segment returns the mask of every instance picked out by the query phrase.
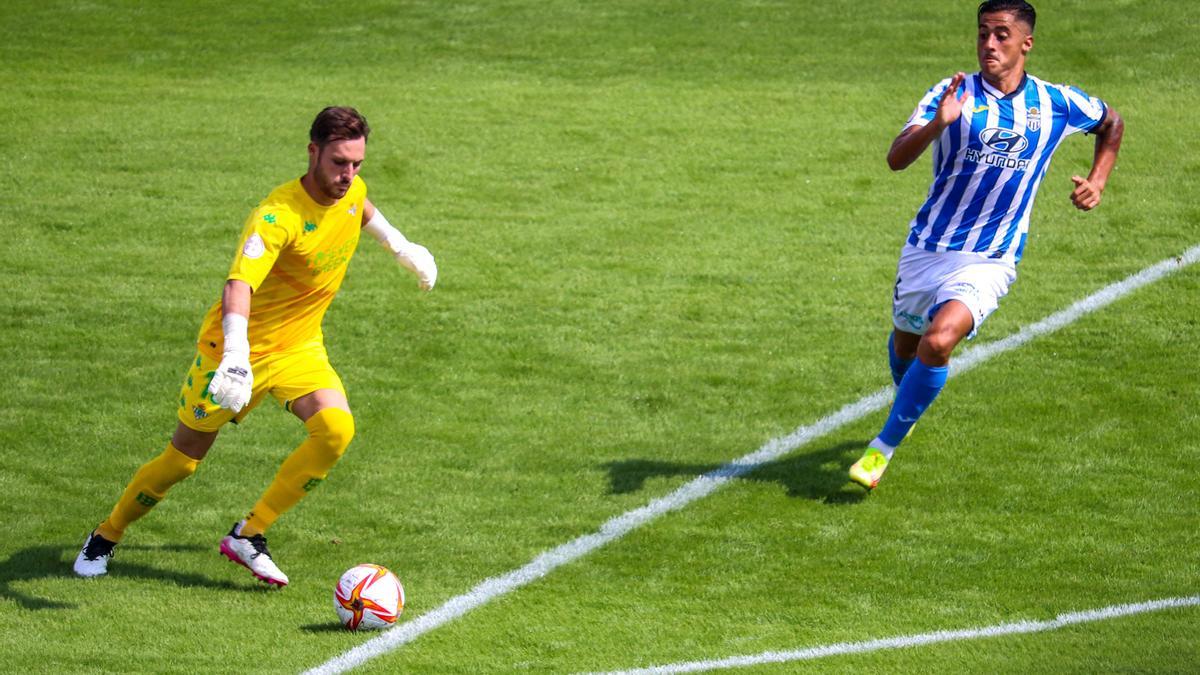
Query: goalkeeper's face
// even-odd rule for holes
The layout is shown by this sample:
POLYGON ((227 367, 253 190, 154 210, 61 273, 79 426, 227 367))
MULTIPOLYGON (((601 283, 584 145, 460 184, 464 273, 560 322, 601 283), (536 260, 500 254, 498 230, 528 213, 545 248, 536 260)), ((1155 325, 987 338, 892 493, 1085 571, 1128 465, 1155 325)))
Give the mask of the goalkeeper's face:
POLYGON ((320 195, 331 202, 340 199, 345 195, 359 171, 364 158, 366 141, 362 138, 331 141, 322 146, 313 143, 309 144, 309 173, 320 195))

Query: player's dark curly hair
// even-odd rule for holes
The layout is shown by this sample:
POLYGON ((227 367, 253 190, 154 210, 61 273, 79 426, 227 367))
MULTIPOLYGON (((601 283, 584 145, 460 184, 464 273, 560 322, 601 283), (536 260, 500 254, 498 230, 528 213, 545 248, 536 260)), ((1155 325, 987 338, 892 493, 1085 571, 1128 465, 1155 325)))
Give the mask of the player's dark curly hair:
POLYGON ((319 146, 323 146, 330 142, 340 140, 350 140, 361 138, 366 141, 370 133, 370 129, 366 119, 355 108, 331 106, 325 108, 316 116, 310 129, 310 140, 319 146))
POLYGON ((1008 11, 1013 12, 1016 19, 1027 24, 1032 35, 1036 20, 1036 12, 1033 6, 1023 0, 986 0, 979 5, 977 18, 981 18, 985 14, 1008 11))

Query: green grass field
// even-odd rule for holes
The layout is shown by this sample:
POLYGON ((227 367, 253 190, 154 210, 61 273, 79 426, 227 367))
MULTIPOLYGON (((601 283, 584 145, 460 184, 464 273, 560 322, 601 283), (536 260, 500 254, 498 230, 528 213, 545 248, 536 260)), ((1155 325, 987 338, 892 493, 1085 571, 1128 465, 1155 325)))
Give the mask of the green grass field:
MULTIPOLYGON (((300 672, 369 640, 340 630, 330 602, 333 582, 355 562, 389 565, 406 584, 408 622, 477 586, 886 385, 891 281, 907 223, 928 189, 929 159, 895 175, 884 164, 886 148, 928 86, 957 70, 974 70, 974 2, 863 3, 614 1, 259 3, 14 0, 0 9, 0 232, 0 355, 0 672, 300 672), (389 220, 438 256, 440 283, 430 295, 367 239, 324 325, 330 354, 349 389, 359 435, 328 481, 271 529, 271 551, 294 583, 268 592, 217 553, 217 540, 253 503, 304 429, 270 400, 221 438, 197 473, 127 534, 105 579, 81 581, 69 569, 85 533, 104 517, 133 471, 164 446, 201 315, 218 296, 245 214, 274 186, 304 173, 308 124, 325 104, 356 105, 374 127, 362 175, 389 220)), ((885 419, 882 411, 845 426, 685 507, 364 665, 363 672, 569 672, 625 669, 991 625, 1198 593, 1200 269, 1190 266, 1070 325, 954 378, 870 497, 846 485, 845 470, 885 419)), ((1102 96, 1126 117, 1126 141, 1102 206, 1085 215, 1070 207, 1070 175, 1088 170, 1091 138, 1069 140, 1043 183, 1019 280, 976 342, 996 341, 1150 265, 1200 244, 1200 138, 1195 129, 1200 9, 1187 3, 1042 1, 1030 72, 1102 96)), ((1054 630, 752 668, 748 672, 1188 672, 1200 665, 1200 610, 1193 606, 1054 630)))

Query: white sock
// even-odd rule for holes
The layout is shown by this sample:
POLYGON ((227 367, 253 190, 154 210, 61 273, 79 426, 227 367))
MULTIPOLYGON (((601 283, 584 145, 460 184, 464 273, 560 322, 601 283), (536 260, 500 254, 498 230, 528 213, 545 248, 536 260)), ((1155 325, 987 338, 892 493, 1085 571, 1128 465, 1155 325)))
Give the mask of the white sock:
POLYGON ((869 447, 880 451, 889 461, 894 453, 896 448, 885 443, 878 437, 877 437, 869 443, 869 447))

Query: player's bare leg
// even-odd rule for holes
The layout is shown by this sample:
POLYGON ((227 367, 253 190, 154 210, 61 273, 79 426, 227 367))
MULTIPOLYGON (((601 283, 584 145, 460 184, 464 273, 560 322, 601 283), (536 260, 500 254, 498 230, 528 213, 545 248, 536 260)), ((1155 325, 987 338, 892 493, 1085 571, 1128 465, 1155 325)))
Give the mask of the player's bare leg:
POLYGON ((895 354, 900 358, 906 360, 911 360, 916 358, 919 345, 923 336, 922 335, 893 329, 892 336, 893 345, 895 354))
POLYGON ((920 339, 916 352, 918 360, 928 366, 936 367, 945 366, 949 363, 952 352, 974 327, 974 316, 965 304, 957 300, 948 300, 937 312, 928 330, 920 339))
POLYGON ((182 423, 178 423, 177 427, 172 437, 172 445, 185 455, 196 460, 202 460, 215 442, 218 432, 207 432, 194 430, 182 423))
POLYGON ((348 413, 351 412, 347 398, 341 391, 334 389, 320 389, 294 400, 289 408, 302 422, 306 422, 315 414, 327 408, 338 408, 348 413))

